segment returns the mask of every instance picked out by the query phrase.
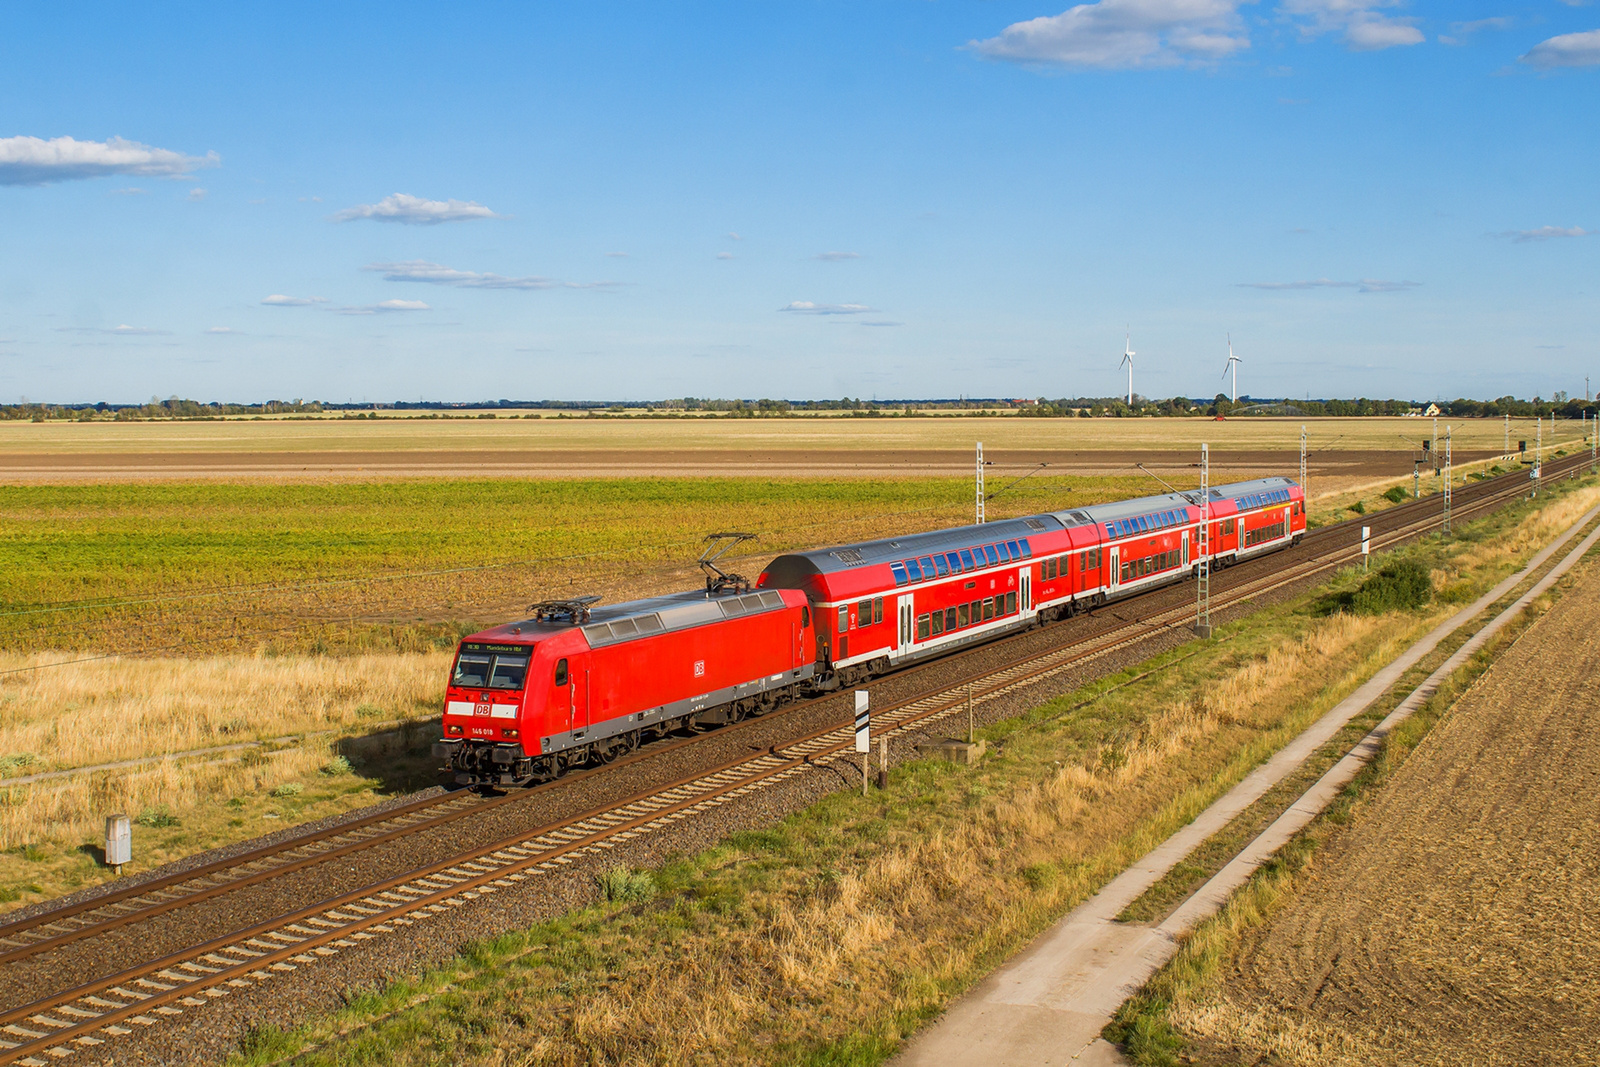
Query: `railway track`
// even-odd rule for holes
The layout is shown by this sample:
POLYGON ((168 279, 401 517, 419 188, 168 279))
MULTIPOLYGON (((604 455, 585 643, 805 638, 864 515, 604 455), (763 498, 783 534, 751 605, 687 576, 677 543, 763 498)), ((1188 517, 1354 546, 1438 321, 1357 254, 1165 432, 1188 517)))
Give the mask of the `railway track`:
MULTIPOLYGON (((0 1063, 49 1064, 241 990, 251 989, 327 957, 572 863, 852 755, 853 726, 841 723, 575 815, 390 877, 12 1008, 0 1009, 0 1063)), ((33 956, 380 843, 518 801, 527 792, 486 798, 460 792, 418 801, 279 845, 268 847, 0 927, 0 965, 33 956)), ((1122 604, 1135 608, 1131 619, 1102 611, 1099 629, 1060 646, 1031 652, 874 712, 875 733, 892 739, 923 731, 973 704, 983 703, 1134 645, 1156 630, 1181 625, 1195 610, 1182 583, 1122 604)), ((1311 531, 1297 550, 1240 565, 1211 599, 1219 611, 1337 568, 1360 556, 1349 523, 1311 531)), ((1396 507, 1368 518, 1376 548, 1390 547, 1439 526, 1437 496, 1396 507)), ((1453 515, 1461 521, 1527 492, 1525 477, 1515 473, 1458 490, 1453 515)), ((1580 455, 1546 465, 1549 477, 1582 468, 1588 459, 1580 455)), ((657 747, 624 759, 643 759, 663 751, 657 747)), ((1005 648, 1016 637, 986 648, 1005 648)))

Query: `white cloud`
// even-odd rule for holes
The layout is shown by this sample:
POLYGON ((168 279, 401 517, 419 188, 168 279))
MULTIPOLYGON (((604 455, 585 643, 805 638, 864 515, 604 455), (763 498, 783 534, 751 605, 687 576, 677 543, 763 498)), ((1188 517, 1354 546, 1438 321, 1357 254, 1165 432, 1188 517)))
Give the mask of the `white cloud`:
POLYGON ((859 253, 843 251, 830 251, 828 252, 820 253, 813 257, 818 260, 832 262, 852 260, 863 258, 859 253))
POLYGON ((189 193, 187 199, 192 202, 196 202, 204 200, 207 195, 207 190, 203 188, 192 188, 189 193))
POLYGON ((1251 45, 1237 9, 1246 0, 1102 0, 1077 5, 1058 15, 1041 17, 1009 25, 997 37, 969 42, 969 47, 987 58, 1027 64, 1097 69, 1135 69, 1215 62, 1251 45))
POLYGON ((1300 28, 1305 37, 1314 37, 1327 33, 1342 32, 1347 44, 1354 50, 1369 51, 1423 43, 1425 39, 1412 18, 1398 18, 1380 14, 1378 9, 1396 7, 1401 0, 1283 0, 1279 9, 1284 15, 1301 19, 1300 28))
POLYGON ((743 237, 738 233, 733 231, 729 231, 726 236, 732 240, 739 241, 743 240, 743 237))
POLYGON ((1519 60, 1540 69, 1550 69, 1560 67, 1579 67, 1600 65, 1600 30, 1559 35, 1540 42, 1519 60))
POLYGON ((1422 283, 1407 281, 1393 281, 1377 279, 1364 279, 1357 281, 1338 281, 1324 278, 1314 280, 1282 282, 1239 283, 1239 287, 1244 287, 1275 291, 1307 290, 1325 288, 1353 289, 1362 293, 1393 292, 1407 291, 1419 287, 1422 283))
POLYGON ((723 251, 716 254, 716 258, 719 260, 731 260, 735 258, 732 253, 723 251))
POLYGON ((207 334, 214 335, 222 335, 235 334, 238 332, 229 327, 221 326, 215 326, 203 331, 207 334))
POLYGON ((897 327, 906 325, 902 322, 882 320, 862 320, 857 325, 869 327, 897 327))
POLYGON ((1560 227, 1547 225, 1536 229, 1502 232, 1499 236, 1508 238, 1517 243, 1540 242, 1557 238, 1568 238, 1594 235, 1597 231, 1586 230, 1580 227, 1560 227))
POLYGON ((341 222, 362 219, 418 225, 426 225, 486 218, 503 218, 488 207, 473 201, 448 200, 444 201, 429 200, 402 193, 395 193, 374 204, 357 206, 340 211, 330 217, 330 221, 341 222))
POLYGON ((112 328, 78 327, 61 327, 55 328, 56 332, 61 332, 129 336, 144 336, 169 335, 171 331, 147 327, 138 327, 127 324, 121 324, 112 328))
POLYGON ((1469 21, 1452 23, 1450 29, 1453 34, 1464 35, 1486 30, 1495 31, 1509 30, 1514 24, 1515 20, 1509 16, 1498 16, 1469 21))
POLYGON ((429 311, 431 307, 422 301, 391 299, 370 305, 332 308, 337 314, 353 315, 369 315, 392 312, 429 311))
POLYGON ((399 282, 414 282, 464 288, 522 290, 541 290, 557 288, 582 289, 610 288, 619 284, 607 281, 583 283, 561 281, 539 276, 510 277, 497 274, 460 270, 424 259, 398 262, 369 264, 362 270, 381 273, 386 281, 399 282))
POLYGON ((795 301, 779 309, 779 311, 813 315, 853 315, 874 311, 871 307, 859 304, 820 304, 809 301, 795 301))
POLYGON ((49 140, 27 136, 0 138, 0 185, 37 185, 118 174, 152 177, 184 178, 194 169, 219 165, 220 157, 212 151, 204 157, 190 157, 180 153, 114 137, 104 142, 80 141, 70 137, 60 137, 49 140))
POLYGON ((318 296, 314 297, 294 297, 283 294, 271 294, 259 302, 264 305, 285 307, 294 306, 307 306, 327 302, 327 298, 318 296))
POLYGON ((140 195, 146 195, 146 190, 136 187, 127 187, 121 189, 113 190, 113 195, 125 195, 129 196, 140 195))

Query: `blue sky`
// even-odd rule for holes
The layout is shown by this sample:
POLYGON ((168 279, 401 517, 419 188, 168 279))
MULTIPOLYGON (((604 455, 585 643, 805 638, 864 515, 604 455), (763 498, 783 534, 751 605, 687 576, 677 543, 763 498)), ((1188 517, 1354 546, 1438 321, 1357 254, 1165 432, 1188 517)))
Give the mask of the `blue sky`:
POLYGON ((1107 0, 1076 6, 996 3, 274 5, 11 5, 0 27, 0 400, 133 401, 174 394, 201 399, 391 399, 1107 395, 1121 391, 1124 329, 1132 329, 1137 391, 1156 397, 1217 393, 1231 331, 1244 392, 1261 396, 1583 394, 1585 373, 1600 381, 1594 271, 1600 254, 1600 4, 1350 0, 1107 0))

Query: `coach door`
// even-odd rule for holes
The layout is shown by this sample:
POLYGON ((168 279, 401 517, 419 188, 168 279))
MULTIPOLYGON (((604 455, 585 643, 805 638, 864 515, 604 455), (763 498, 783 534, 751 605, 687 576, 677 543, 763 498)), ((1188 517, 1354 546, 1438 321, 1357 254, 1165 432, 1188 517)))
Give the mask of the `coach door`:
POLYGON ((897 598, 898 612, 898 649, 905 650, 911 645, 914 634, 914 619, 913 598, 909 595, 902 595, 897 598))
POLYGON ((1184 529, 1181 535, 1181 565, 1186 568, 1190 562, 1190 530, 1184 529))
POLYGON ((1120 584, 1120 546, 1112 546, 1107 551, 1108 567, 1107 584, 1110 589, 1115 590, 1120 584))
POLYGON ((1032 609, 1031 592, 1031 567, 1022 569, 1020 577, 1020 600, 1019 607, 1021 612, 1026 613, 1032 609))

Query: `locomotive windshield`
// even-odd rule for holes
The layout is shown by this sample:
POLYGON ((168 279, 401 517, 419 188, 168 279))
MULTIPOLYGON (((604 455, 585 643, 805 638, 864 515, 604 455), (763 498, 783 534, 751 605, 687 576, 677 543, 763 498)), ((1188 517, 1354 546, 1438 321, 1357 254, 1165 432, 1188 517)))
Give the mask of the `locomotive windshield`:
POLYGON ((522 647, 504 646, 464 645, 458 656, 453 673, 452 684, 459 687, 519 690, 523 688, 529 660, 529 649, 522 647))

